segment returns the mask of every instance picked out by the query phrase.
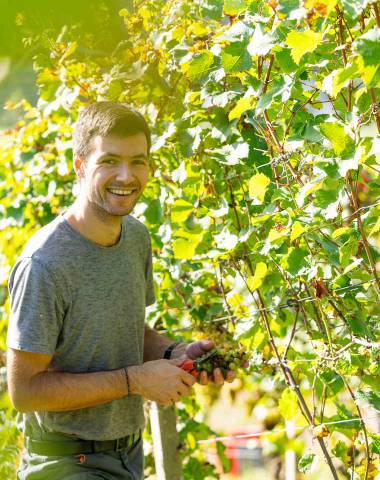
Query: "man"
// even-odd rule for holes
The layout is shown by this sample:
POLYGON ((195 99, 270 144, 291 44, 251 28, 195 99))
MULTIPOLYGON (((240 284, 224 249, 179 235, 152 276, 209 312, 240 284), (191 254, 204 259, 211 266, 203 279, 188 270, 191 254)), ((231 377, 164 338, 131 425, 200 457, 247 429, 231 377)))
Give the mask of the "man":
MULTIPOLYGON (((74 168, 80 184, 80 194, 66 212, 38 231, 29 241, 14 267, 10 276, 11 314, 7 339, 8 353, 8 384, 11 400, 22 415, 26 446, 17 477, 22 480, 102 478, 143 479, 143 460, 141 432, 144 425, 143 398, 166 405, 179 400, 182 395, 189 395, 196 379, 179 367, 184 357, 196 358, 214 346, 211 342, 194 342, 190 344, 175 344, 145 325, 145 307, 154 302, 150 238, 146 227, 130 215, 149 179, 150 131, 142 115, 125 105, 114 102, 97 102, 80 113, 73 135, 74 168)), ((213 375, 214 383, 221 384, 225 381, 218 368, 213 375)), ((202 371, 200 383, 207 384, 207 373, 202 371)), ((227 381, 233 380, 233 372, 228 373, 227 381)))

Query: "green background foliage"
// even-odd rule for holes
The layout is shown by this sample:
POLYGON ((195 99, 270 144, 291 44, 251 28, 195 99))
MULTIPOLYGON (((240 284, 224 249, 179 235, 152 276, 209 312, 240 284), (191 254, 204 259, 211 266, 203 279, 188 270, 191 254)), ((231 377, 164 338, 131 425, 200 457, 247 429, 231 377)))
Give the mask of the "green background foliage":
MULTIPOLYGON (((347 0, 273 0, 269 2, 248 0, 128 1, 120 5, 97 2, 97 29, 87 29, 84 20, 70 18, 36 29, 26 8, 15 13, 18 34, 32 53, 39 101, 8 103, 6 108, 18 110, 21 120, 0 137, 1 308, 0 347, 4 351, 9 306, 6 285, 10 269, 29 236, 72 203, 77 188, 72 168, 71 131, 79 110, 91 101, 111 99, 131 103, 148 118, 153 131, 152 160, 153 176, 135 213, 150 229, 153 245, 157 303, 148 315, 151 325, 170 332, 181 326, 184 339, 190 339, 194 330, 216 334, 216 319, 225 318, 225 327, 252 353, 251 367, 240 383, 240 388, 253 393, 249 407, 276 403, 277 429, 292 418, 299 427, 354 418, 366 413, 368 405, 379 411, 379 306, 380 284, 375 268, 379 258, 379 106, 379 16, 377 4, 347 0), (269 392, 262 387, 269 378, 275 387, 269 392)), ((303 442, 299 442, 300 472, 309 472, 316 455, 332 458, 337 470, 348 477, 354 467, 356 478, 373 478, 378 463, 379 437, 369 432, 362 421, 331 426, 326 433, 314 429, 315 452, 303 451, 303 442)), ((178 408, 186 479, 198 478, 205 458, 196 441, 210 436, 209 427, 199 422, 199 406, 191 400, 178 408)), ((14 414, 6 394, 2 396, 1 442, 8 447, 9 459, 0 466, 5 472, 15 455, 14 414)), ((273 451, 283 455, 287 443, 284 435, 273 436, 273 451)), ((210 466, 207 478, 217 478, 210 466)))

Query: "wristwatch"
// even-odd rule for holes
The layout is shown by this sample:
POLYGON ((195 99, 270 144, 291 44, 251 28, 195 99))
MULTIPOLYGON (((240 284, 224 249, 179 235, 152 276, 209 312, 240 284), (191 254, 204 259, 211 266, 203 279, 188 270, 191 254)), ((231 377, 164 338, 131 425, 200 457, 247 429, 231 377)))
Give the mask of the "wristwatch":
POLYGON ((170 359, 172 354, 172 351, 182 342, 175 342, 171 344, 170 344, 165 351, 164 354, 163 358, 166 359, 170 359))

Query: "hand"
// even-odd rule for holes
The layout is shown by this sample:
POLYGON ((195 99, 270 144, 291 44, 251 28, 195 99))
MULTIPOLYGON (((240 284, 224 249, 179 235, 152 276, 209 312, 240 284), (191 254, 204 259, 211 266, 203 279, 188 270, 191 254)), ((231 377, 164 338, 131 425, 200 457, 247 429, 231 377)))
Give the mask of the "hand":
MULTIPOLYGON (((186 358, 195 359, 205 354, 209 351, 215 348, 215 344, 210 340, 203 340, 185 344, 181 344, 176 347, 173 351, 172 357, 173 355, 176 358, 182 358, 183 360, 186 358)), ((216 368, 210 376, 208 374, 206 371, 201 371, 198 380, 199 383, 203 385, 207 385, 209 380, 210 380, 217 385, 223 385, 226 380, 229 384, 235 379, 236 375, 234 371, 228 371, 225 378, 224 377, 220 368, 216 368)))
POLYGON ((129 367, 128 371, 131 393, 141 395, 148 399, 163 405, 168 405, 179 400, 181 396, 187 395, 191 395, 191 388, 194 384, 196 379, 179 367, 182 361, 178 359, 168 360, 163 359, 146 362, 140 366, 129 367))

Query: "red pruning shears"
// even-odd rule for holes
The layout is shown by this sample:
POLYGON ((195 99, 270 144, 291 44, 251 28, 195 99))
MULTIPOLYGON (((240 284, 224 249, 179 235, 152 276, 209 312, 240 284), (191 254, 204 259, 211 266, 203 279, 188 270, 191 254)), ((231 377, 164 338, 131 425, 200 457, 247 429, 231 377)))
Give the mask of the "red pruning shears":
POLYGON ((219 352, 215 349, 213 349, 209 351, 209 352, 198 359, 193 360, 191 359, 187 359, 183 361, 180 365, 180 369, 181 368, 189 373, 194 377, 196 378, 199 376, 202 369, 202 364, 214 356, 219 352))

